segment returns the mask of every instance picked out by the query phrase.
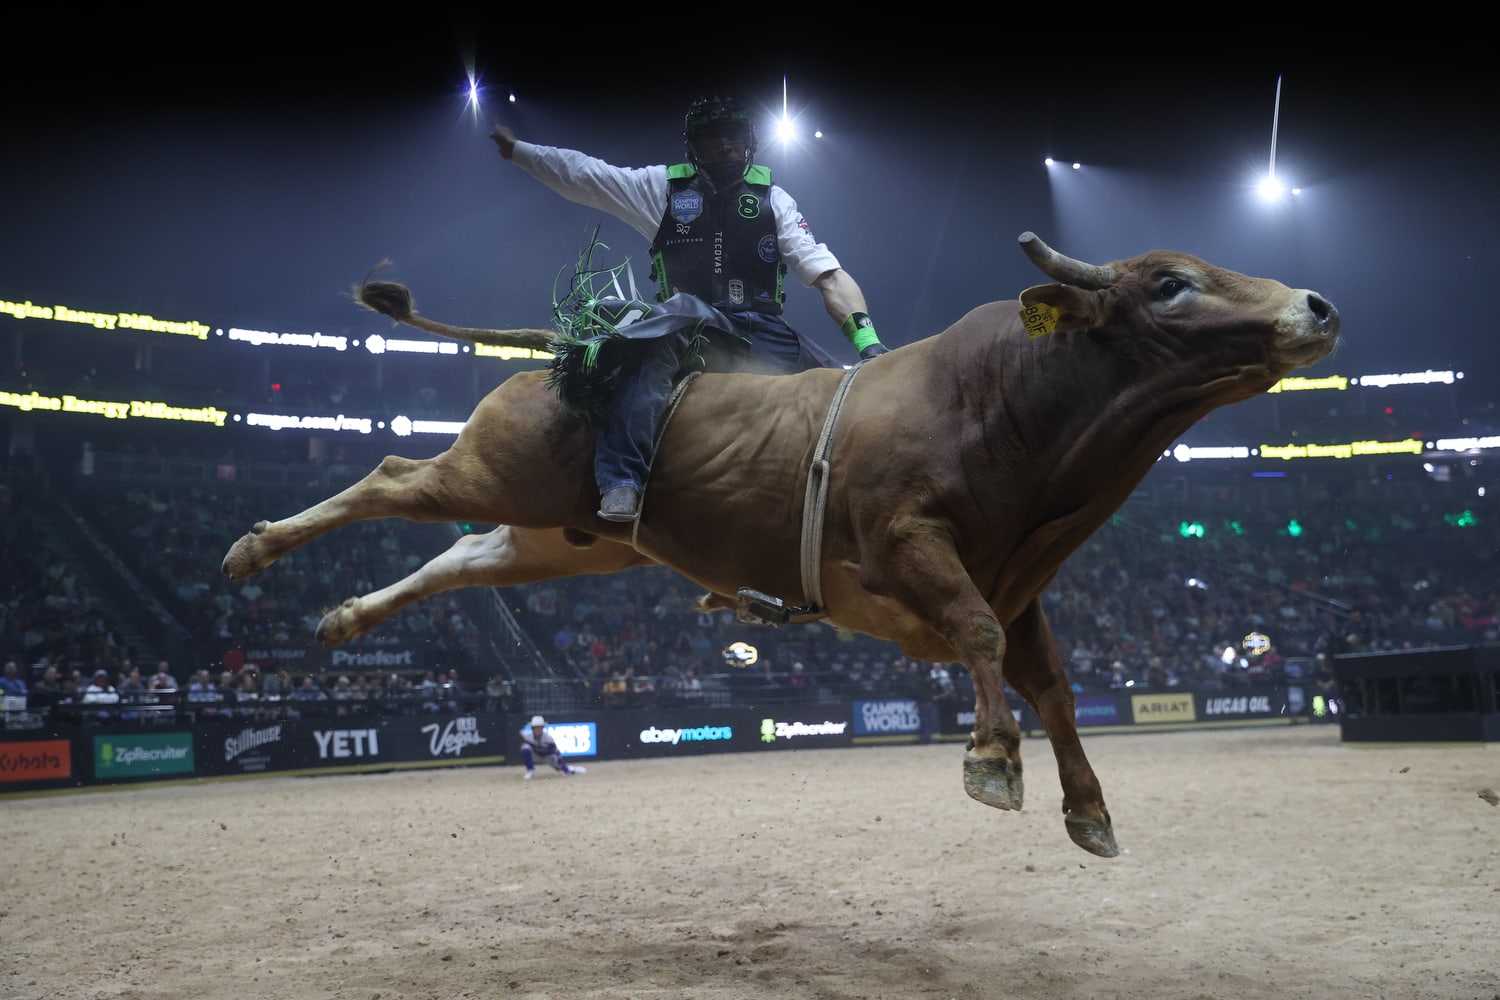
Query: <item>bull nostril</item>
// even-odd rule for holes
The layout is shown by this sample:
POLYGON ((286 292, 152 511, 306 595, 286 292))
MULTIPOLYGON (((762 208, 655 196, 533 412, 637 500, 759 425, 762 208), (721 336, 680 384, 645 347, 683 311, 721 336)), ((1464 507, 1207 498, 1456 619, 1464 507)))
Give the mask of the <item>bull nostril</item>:
POLYGON ((1320 325, 1325 326, 1337 321, 1338 312, 1331 302, 1315 292, 1309 292, 1307 298, 1309 308, 1313 313, 1320 325))

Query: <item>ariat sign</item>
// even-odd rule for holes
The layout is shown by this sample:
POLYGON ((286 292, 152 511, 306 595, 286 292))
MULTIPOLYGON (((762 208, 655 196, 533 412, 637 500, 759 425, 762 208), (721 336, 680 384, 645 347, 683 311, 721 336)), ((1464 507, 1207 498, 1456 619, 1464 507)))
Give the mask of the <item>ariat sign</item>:
POLYGON ((1190 692, 1180 694, 1150 694, 1132 695, 1131 702, 1134 721, 1138 724, 1151 724, 1195 721, 1196 715, 1194 704, 1194 697, 1190 692))

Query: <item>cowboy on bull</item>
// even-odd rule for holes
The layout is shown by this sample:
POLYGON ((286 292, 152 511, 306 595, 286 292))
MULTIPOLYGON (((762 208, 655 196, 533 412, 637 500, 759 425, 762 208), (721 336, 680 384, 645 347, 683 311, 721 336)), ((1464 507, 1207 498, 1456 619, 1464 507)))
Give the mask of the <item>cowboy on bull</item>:
MULTIPOLYGON (((594 473, 602 499, 598 517, 611 522, 635 522, 649 475, 655 441, 675 383, 687 370, 753 370, 779 374, 843 365, 831 354, 792 328, 782 316, 783 282, 787 270, 822 295, 825 307, 864 361, 886 352, 870 319, 862 290, 825 244, 816 241, 791 195, 772 182, 770 169, 751 160, 758 147, 752 118, 731 97, 695 99, 685 117, 686 163, 621 168, 578 151, 520 141, 506 125, 494 122, 490 135, 503 157, 569 200, 610 213, 650 240, 656 303, 646 304, 631 297, 619 302, 612 316, 632 320, 595 325, 608 333, 574 343, 587 349, 561 352, 564 367, 584 365, 611 377, 595 452, 594 473)), ((567 379, 560 374, 556 383, 567 404, 567 379)))

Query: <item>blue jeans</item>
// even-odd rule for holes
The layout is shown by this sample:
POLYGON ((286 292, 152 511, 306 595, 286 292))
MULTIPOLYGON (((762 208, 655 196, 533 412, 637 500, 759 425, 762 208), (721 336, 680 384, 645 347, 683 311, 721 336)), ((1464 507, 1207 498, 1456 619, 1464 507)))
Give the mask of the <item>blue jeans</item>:
POLYGON ((785 374, 822 366, 781 316, 747 311, 724 313, 733 322, 737 336, 707 328, 700 331, 708 340, 698 359, 689 364, 694 332, 692 326, 633 343, 617 371, 608 416, 596 440, 595 475, 600 494, 625 485, 643 492, 649 473, 656 437, 675 382, 689 370, 724 371, 750 371, 785 374))

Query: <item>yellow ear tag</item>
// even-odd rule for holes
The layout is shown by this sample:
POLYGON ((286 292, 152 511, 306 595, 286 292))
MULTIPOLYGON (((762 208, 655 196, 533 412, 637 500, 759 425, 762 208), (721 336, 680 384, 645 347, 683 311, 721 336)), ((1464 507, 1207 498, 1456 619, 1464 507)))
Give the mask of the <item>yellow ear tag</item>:
POLYGON ((1034 339, 1055 332, 1060 311, 1045 303, 1039 303, 1035 305, 1024 307, 1020 312, 1025 330, 1029 338, 1034 339))

